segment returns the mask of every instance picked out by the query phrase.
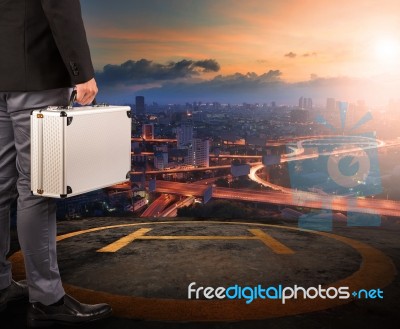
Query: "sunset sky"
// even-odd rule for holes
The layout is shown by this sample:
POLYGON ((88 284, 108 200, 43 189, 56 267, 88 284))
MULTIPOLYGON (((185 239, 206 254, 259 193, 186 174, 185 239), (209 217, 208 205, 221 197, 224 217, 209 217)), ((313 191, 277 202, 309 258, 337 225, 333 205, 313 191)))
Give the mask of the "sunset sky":
POLYGON ((352 101, 363 98, 372 105, 386 103, 391 98, 399 98, 397 88, 400 84, 400 1, 396 0, 313 0, 243 0, 81 0, 84 20, 102 97, 122 102, 131 100, 135 95, 144 94, 149 101, 168 102, 202 101, 263 102, 277 101, 281 103, 295 104, 299 96, 311 97, 322 104, 327 96, 352 101))

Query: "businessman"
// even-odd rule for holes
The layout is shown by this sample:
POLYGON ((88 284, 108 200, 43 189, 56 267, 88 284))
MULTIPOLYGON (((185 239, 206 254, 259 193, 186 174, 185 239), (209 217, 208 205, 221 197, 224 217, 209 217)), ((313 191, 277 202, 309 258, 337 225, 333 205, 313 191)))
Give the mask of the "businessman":
POLYGON ((28 325, 34 327, 45 326, 57 323, 68 324, 78 324, 96 320, 109 316, 112 311, 108 304, 87 305, 79 302, 65 293, 58 269, 56 247, 56 208, 54 199, 33 196, 30 191, 30 113, 32 109, 58 105, 67 105, 72 86, 77 88, 77 102, 83 105, 91 103, 98 92, 80 8, 80 0, 0 0, 0 192, 0 311, 4 310, 10 301, 30 298, 27 317, 28 325), (10 205, 17 197, 17 228, 19 242, 24 256, 27 281, 18 283, 12 279, 11 265, 6 258, 9 251, 10 237, 10 205))

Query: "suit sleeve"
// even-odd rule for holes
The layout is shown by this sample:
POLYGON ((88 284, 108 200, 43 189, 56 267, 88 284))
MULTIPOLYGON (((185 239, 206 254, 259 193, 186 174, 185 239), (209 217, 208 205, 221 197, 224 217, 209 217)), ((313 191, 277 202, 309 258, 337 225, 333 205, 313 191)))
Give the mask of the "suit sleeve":
POLYGON ((94 77, 94 71, 87 39, 81 12, 80 0, 41 0, 42 7, 50 26, 53 36, 62 58, 70 75, 71 79, 74 84, 78 84, 86 82, 90 80, 94 77))

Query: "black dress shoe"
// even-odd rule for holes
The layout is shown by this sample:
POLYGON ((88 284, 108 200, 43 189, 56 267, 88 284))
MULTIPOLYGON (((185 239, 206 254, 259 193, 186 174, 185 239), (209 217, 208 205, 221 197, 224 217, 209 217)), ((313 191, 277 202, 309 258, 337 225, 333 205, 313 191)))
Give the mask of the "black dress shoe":
POLYGON ((55 324, 70 325, 78 325, 94 321, 108 317, 113 312, 110 306, 106 304, 100 304, 90 305, 81 303, 68 295, 64 295, 64 303, 47 306, 37 302, 30 304, 28 310, 27 321, 28 327, 39 327, 50 326, 55 324))
POLYGON ((6 288, 2 290, 0 290, 0 312, 4 310, 9 302, 19 300, 26 298, 27 301, 28 299, 29 294, 28 291, 28 287, 26 281, 26 280, 21 281, 17 282, 16 281, 12 280, 10 285, 6 288))

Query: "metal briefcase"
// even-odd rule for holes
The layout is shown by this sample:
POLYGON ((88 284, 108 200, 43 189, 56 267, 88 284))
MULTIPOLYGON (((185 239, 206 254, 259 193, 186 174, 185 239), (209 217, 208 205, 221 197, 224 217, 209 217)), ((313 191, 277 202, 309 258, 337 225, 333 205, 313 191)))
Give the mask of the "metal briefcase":
POLYGON ((32 111, 31 116, 31 190, 34 195, 38 195, 57 198, 65 198, 128 181, 131 168, 131 123, 129 106, 119 106, 93 105, 95 106, 71 107, 51 107, 32 111))

